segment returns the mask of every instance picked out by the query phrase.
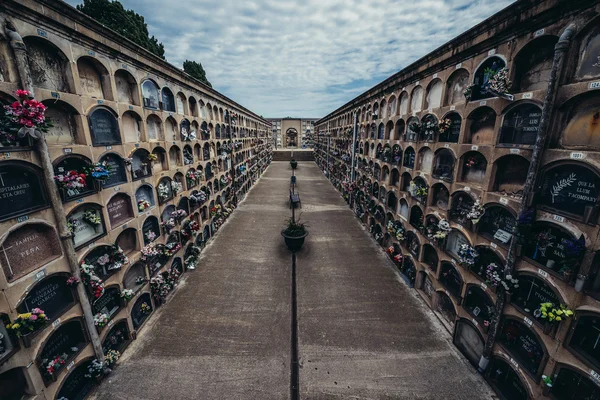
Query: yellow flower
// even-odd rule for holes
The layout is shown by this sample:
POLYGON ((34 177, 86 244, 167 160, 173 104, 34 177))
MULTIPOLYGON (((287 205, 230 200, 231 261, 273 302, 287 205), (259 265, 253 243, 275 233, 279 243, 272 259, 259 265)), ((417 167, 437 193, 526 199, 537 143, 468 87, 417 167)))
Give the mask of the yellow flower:
POLYGON ((24 319, 27 319, 33 314, 29 313, 24 313, 26 314, 21 314, 17 316, 24 319))
POLYGON ((561 317, 557 316, 556 319, 556 321, 561 321, 561 317))
POLYGON ((18 329, 20 328, 20 324, 16 323, 15 323, 11 325, 11 329, 18 329))
POLYGON ((44 319, 46 318, 46 316, 43 312, 42 314, 39 314, 38 317, 44 319))
POLYGON ((563 311, 559 310, 557 310, 556 313, 558 315, 562 315, 563 313, 563 311))

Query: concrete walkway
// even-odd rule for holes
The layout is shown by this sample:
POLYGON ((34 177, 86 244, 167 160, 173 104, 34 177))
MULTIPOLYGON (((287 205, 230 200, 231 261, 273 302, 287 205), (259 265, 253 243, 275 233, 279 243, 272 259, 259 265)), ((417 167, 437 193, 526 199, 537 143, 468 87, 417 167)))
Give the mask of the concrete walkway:
MULTIPOLYGON (((274 162, 204 252, 197 270, 186 275, 172 299, 155 314, 122 357, 115 372, 100 385, 93 397, 99 399, 245 399, 290 399, 290 307, 291 257, 279 233, 290 212, 288 206, 289 162, 274 162)), ((451 339, 431 312, 399 278, 382 250, 373 242, 336 191, 312 162, 300 163, 297 173, 302 205, 302 217, 309 225, 310 234, 297 259, 300 378, 300 398, 308 400, 336 399, 493 399, 489 388, 452 346, 451 339)))

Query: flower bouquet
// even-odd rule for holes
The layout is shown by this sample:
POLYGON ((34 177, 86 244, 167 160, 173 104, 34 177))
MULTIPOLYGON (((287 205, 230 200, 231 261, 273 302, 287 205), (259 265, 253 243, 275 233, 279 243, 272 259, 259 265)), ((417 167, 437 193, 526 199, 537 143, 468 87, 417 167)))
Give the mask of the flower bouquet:
POLYGON ((148 241, 149 242, 153 242, 156 238, 157 237, 156 233, 152 231, 149 231, 145 233, 145 237, 148 241))
POLYGON ((459 261, 461 265, 470 266, 474 265, 479 255, 475 249, 467 244, 462 244, 458 251, 459 261))
POLYGON ((83 217, 84 221, 93 226, 97 226, 101 224, 101 219, 96 210, 92 209, 87 209, 84 213, 83 217))
POLYGON ((149 162, 153 162, 158 160, 158 158, 156 154, 151 153, 149 154, 148 155, 146 159, 149 162))
POLYGON ((470 158, 469 156, 467 160, 465 163, 465 167, 467 168, 471 168, 477 165, 478 163, 476 157, 472 156, 470 158))
POLYGON ((167 200, 171 195, 169 188, 166 184, 162 183, 158 185, 158 194, 159 198, 163 201, 167 200))
POLYGON ((13 323, 6 325, 6 328, 10 330, 15 332, 18 337, 24 336, 41 329, 46 325, 48 319, 44 311, 38 308, 34 308, 28 313, 19 314, 13 323))
POLYGON ((66 361, 69 357, 68 353, 64 353, 60 355, 49 361, 46 359, 42 360, 43 366, 44 364, 44 369, 48 376, 51 376, 56 371, 60 369, 66 362, 66 361))
POLYGON ((451 120, 448 118, 444 118, 446 119, 442 119, 439 123, 439 127, 438 128, 440 133, 443 134, 449 129, 451 125, 451 120))
POLYGON ((180 182, 173 180, 171 183, 172 190, 175 195, 182 191, 183 190, 183 186, 180 182))
POLYGON ((106 353, 104 361, 108 366, 112 366, 113 365, 117 362, 121 355, 120 352, 119 352, 115 350, 111 349, 106 352, 106 353))
POLYGON ((71 170, 64 173, 58 174, 54 176, 55 181, 59 189, 70 190, 76 190, 85 188, 87 185, 86 177, 87 178, 86 174, 79 172, 75 170, 71 170))
POLYGON ((102 181, 106 180, 110 175, 110 167, 106 161, 101 163, 97 163, 92 166, 85 169, 86 174, 97 180, 102 181))
POLYGON ((138 203, 138 208, 139 212, 143 212, 147 209, 151 207, 151 204, 146 200, 138 200, 137 205, 138 203))
POLYGON ((108 323, 109 319, 107 314, 103 313, 98 313, 93 316, 94 321, 94 325, 98 327, 103 327, 108 323))
POLYGON ((149 244, 145 246, 141 249, 142 258, 141 256, 142 261, 146 261, 154 257, 159 255, 160 253, 155 247, 154 245, 150 244, 149 244))
POLYGON ((67 221, 67 229, 71 235, 73 235, 78 222, 79 221, 75 218, 69 218, 67 221))
POLYGON ((144 302, 144 303, 141 304, 140 308, 143 313, 147 315, 151 313, 152 311, 152 310, 151 306, 144 302))
POLYGON ((175 219, 175 221, 179 222, 188 215, 186 211, 181 209, 179 209, 171 213, 170 217, 175 219))
POLYGON ((99 278, 95 272, 95 267, 86 263, 82 262, 80 266, 80 270, 82 278, 83 283, 90 288, 94 297, 98 298, 102 296, 104 292, 104 282, 99 278))
POLYGON ((41 138, 41 132, 47 132, 52 125, 50 121, 46 119, 45 114, 47 107, 39 101, 30 98, 31 93, 25 90, 16 90, 16 96, 20 99, 11 104, 4 106, 4 114, 0 119, 0 143, 4 145, 13 145, 17 144, 17 140, 25 138, 28 134, 37 139, 41 138))
POLYGON ((473 224, 477 224, 482 216, 484 215, 485 211, 485 210, 481 205, 479 200, 476 200, 469 211, 466 216, 469 220, 470 219, 473 224))
POLYGON ((129 289, 123 289, 122 293, 121 291, 121 296, 125 301, 129 301, 130 300, 135 296, 135 292, 133 290, 129 289))
POLYGON ((86 378, 90 379, 95 378, 93 379, 100 378, 104 373, 104 363, 99 361, 95 358, 88 366, 88 373, 84 375, 86 378))
POLYGON ((77 285, 80 282, 78 278, 74 276, 70 276, 67 280, 66 282, 67 286, 73 286, 77 285))
POLYGON ((539 309, 541 318, 545 319, 549 322, 553 323, 557 323, 572 316, 573 315, 573 311, 567 308, 565 304, 556 305, 552 303, 548 302, 546 303, 541 303, 539 309))

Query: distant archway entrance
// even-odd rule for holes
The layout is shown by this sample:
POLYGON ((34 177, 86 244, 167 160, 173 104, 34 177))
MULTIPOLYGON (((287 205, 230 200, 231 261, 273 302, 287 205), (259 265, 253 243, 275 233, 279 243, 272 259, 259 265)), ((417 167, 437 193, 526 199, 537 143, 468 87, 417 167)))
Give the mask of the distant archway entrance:
POLYGON ((286 130, 286 141, 287 147, 297 147, 298 145, 298 131, 294 128, 290 128, 286 130))

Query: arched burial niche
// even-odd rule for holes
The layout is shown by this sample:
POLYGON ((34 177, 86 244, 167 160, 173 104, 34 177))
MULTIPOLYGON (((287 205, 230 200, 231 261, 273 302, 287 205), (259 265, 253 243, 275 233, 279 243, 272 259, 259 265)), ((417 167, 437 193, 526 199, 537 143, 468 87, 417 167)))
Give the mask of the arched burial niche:
POLYGON ((160 100, 159 89, 155 82, 147 78, 141 85, 142 89, 143 105, 146 108, 155 109, 159 109, 159 104, 160 100))
POLYGON ((130 143, 138 143, 141 139, 141 127, 142 121, 139 115, 132 111, 126 111, 122 116, 122 123, 124 134, 125 142, 130 143))
POLYGON ((62 252, 58 236, 54 228, 44 223, 28 223, 11 230, 0 244, 0 262, 6 279, 10 282, 15 280, 45 265, 61 256, 62 252))
POLYGON ((161 92, 162 100, 162 110, 168 112, 175 112, 175 101, 174 96, 172 92, 168 87, 164 87, 161 92))
POLYGON ((121 137, 117 117, 114 112, 114 111, 106 107, 100 107, 95 108, 88 116, 88 118, 92 140, 94 146, 104 146, 121 144, 121 137))
POLYGON ((25 373, 25 367, 16 367, 0 373, 0 392, 3 396, 3 400, 20 400, 27 397, 29 393, 33 393, 33 390, 29 388, 27 379, 25 373))
POLYGON ((152 242, 161 235, 159 222, 157 217, 153 216, 149 216, 143 223, 142 228, 142 232, 144 240, 144 246, 152 242))
POLYGON ((439 79, 435 79, 429 84, 425 101, 425 109, 430 109, 437 108, 441 106, 441 102, 443 87, 443 82, 439 79))
POLYGON ((36 308, 43 310, 49 320, 52 321, 58 318, 62 315, 74 305, 76 304, 77 300, 75 293, 75 288, 67 285, 68 274, 64 273, 56 273, 48 276, 40 281, 29 291, 25 297, 17 307, 18 313, 27 313, 36 308))
POLYGON ((500 70, 506 66, 504 60, 497 56, 493 56, 484 61, 477 69, 474 76, 471 100, 477 100, 499 96, 498 94, 492 91, 490 87, 490 79, 500 70))
MULTIPOLYGON (((466 292, 463 304, 463 306, 468 313, 480 324, 486 329, 490 322, 491 322, 495 312, 494 304, 492 300, 480 286, 473 284, 467 286, 466 292)), ((479 361, 478 357, 477 361, 479 361)))
POLYGON ((133 218, 134 218, 134 214, 130 196, 125 193, 117 193, 108 201, 107 206, 107 210, 110 224, 112 229, 124 223, 133 218))
POLYGON ((560 138, 560 145, 565 148, 572 149, 580 149, 600 150, 600 95, 595 91, 591 91, 593 92, 578 96, 566 105, 566 127, 560 138))
POLYGON ((504 399, 517 400, 529 400, 530 397, 521 379, 508 362, 498 357, 493 357, 487 369, 487 378, 496 391, 502 395, 504 399))
POLYGON ((46 118, 52 121, 53 126, 49 128, 46 134, 46 140, 49 144, 66 145, 78 143, 84 143, 80 133, 82 132, 81 123, 81 119, 77 110, 67 103, 59 100, 51 99, 53 100, 44 100, 43 103, 47 108, 45 114, 46 118))
POLYGON ((121 319, 113 325, 102 343, 102 347, 105 354, 110 350, 114 350, 122 353, 125 348, 127 347, 131 340, 128 324, 126 319, 121 319))
POLYGON ((134 228, 127 228, 120 233, 115 242, 115 245, 122 249, 125 254, 128 255, 134 252, 138 249, 138 245, 137 230, 134 228))
POLYGON ((89 358, 76 365, 67 376, 64 380, 56 396, 57 400, 63 399, 76 400, 84 399, 92 389, 96 383, 96 379, 91 379, 87 377, 89 367, 92 362, 92 358, 89 358))
POLYGON ((435 311, 439 313, 445 321, 451 325, 454 325, 456 318, 456 311, 453 303, 449 296, 445 292, 439 291, 435 293, 437 294, 437 299, 435 307, 435 311))
POLYGON ((574 278, 578 271, 580 263, 585 251, 585 240, 582 234, 579 238, 574 237, 571 233, 556 224, 544 222, 535 222, 528 233, 528 239, 523 247, 523 255, 540 266, 544 267, 560 278, 568 282, 574 278))
POLYGON ((155 206, 155 200, 152 187, 148 184, 144 184, 137 189, 135 194, 136 202, 137 207, 139 212, 141 213, 155 206))
POLYGON ((516 92, 522 92, 540 90, 546 90, 550 78, 554 55, 554 48, 559 39, 555 36, 546 35, 534 40, 530 42, 521 49, 515 58, 514 64, 515 66, 515 75, 513 81, 513 90, 516 92))
POLYGON ((485 106, 476 108, 468 117, 467 120, 465 143, 488 145, 492 144, 495 132, 496 113, 492 108, 485 106))
POLYGON ((598 56, 600 53, 600 30, 598 22, 598 18, 595 18, 582 33, 582 37, 580 43, 580 47, 578 52, 579 58, 576 76, 577 80, 591 79, 600 76, 600 70, 598 56))
POLYGON ((27 51, 29 67, 34 87, 37 87, 53 91, 73 93, 73 83, 70 71, 69 62, 68 58, 52 43, 44 39, 36 37, 25 37, 23 41, 27 47, 27 51))
POLYGON ((93 203, 84 203, 73 210, 67 217, 67 222, 71 227, 73 234, 73 242, 76 248, 79 248, 89 243, 98 239, 106 234, 106 229, 101 206, 93 203))
POLYGON ((121 293, 118 285, 112 285, 114 286, 107 287, 101 297, 98 298, 91 303, 93 314, 105 314, 109 320, 120 310, 123 305, 120 294, 121 293))
POLYGON ((539 192, 536 199, 539 207, 573 217, 589 224, 595 224, 598 216, 600 205, 597 199, 600 195, 600 177, 596 171, 583 163, 567 162, 553 164, 543 171, 539 192))
POLYGON ((564 303, 563 302, 552 287, 543 280, 537 277, 524 273, 515 275, 518 282, 518 288, 514 289, 514 292, 511 297, 511 303, 532 319, 544 324, 547 321, 541 317, 541 313, 539 309, 541 303, 552 303, 556 305, 564 303))
POLYGON ((149 159, 150 153, 145 149, 136 149, 131 156, 131 166, 132 178, 134 181, 139 180, 145 177, 152 175, 152 163, 149 159))
POLYGON ((110 81, 110 76, 107 69, 95 58, 87 56, 82 56, 77 61, 77 68, 79 76, 79 85, 83 95, 95 98, 103 99, 104 98, 111 100, 113 99, 110 81))
POLYGON ((83 328, 82 321, 78 318, 67 321, 60 325, 48 338, 36 358, 37 365, 44 380, 47 384, 53 380, 63 368, 67 366, 84 348, 89 340, 83 328), (48 367, 48 363, 60 357, 64 363, 55 363, 51 373, 48 367))
POLYGON ((125 70, 121 69, 115 72, 115 80, 117 95, 117 100, 120 102, 135 105, 140 105, 137 84, 135 79, 132 74, 125 70))
POLYGON ((146 121, 148 141, 160 141, 164 140, 164 135, 161 121, 159 117, 153 114, 148 116, 146 121))
POLYGON ((477 366, 483 352, 485 342, 481 334, 473 324, 465 319, 459 319, 456 323, 453 339, 453 342, 461 352, 469 361, 473 366, 477 366))
POLYGON ((439 179, 451 182, 453 181, 454 173, 455 158, 452 152, 448 149, 443 148, 436 151, 435 156, 433 163, 433 177, 439 179))
POLYGON ((546 355, 546 349, 543 343, 530 327, 521 322, 511 318, 506 318, 503 322, 499 335, 498 341, 509 353, 514 358, 519 362, 520 366, 535 377, 542 371, 545 363, 546 355))
POLYGON ((134 292, 138 292, 145 284, 147 279, 146 268, 143 261, 139 261, 131 266, 126 272, 124 276, 123 282, 124 288, 134 290, 134 292))
POLYGON ((138 330, 148 317, 152 313, 153 309, 151 298, 149 293, 143 293, 137 300, 132 308, 131 313, 131 318, 134 329, 138 330))
POLYGON ((439 137, 438 141, 443 142, 458 143, 460 135, 462 120, 461 116, 455 112, 450 112, 442 119, 443 125, 442 123, 439 129, 439 137))
POLYGON ((478 183, 480 184, 484 182, 487 166, 487 161, 484 156, 480 153, 476 151, 470 151, 461 156, 462 162, 462 170, 460 176, 460 182, 467 182, 478 183))
POLYGON ((524 157, 517 155, 507 155, 496 160, 494 167, 494 182, 493 191, 502 193, 514 198, 522 198, 523 189, 529 168, 529 161, 524 157))
POLYGON ((562 399, 596 399, 600 398, 600 388, 587 376, 570 367, 562 366, 561 367, 556 375, 550 392, 553 398, 562 399))
POLYGON ((541 118, 542 111, 540 107, 531 103, 522 103, 509 110, 504 117, 500 133, 499 144, 518 145, 533 145, 536 139, 541 118))
POLYGON ((600 335, 598 334, 600 327, 600 314, 587 312, 581 311, 583 312, 578 312, 576 321, 574 327, 574 329, 568 342, 568 346, 578 357, 583 359, 592 365, 596 369, 600 368, 600 356, 597 344, 600 335))
POLYGON ((87 157, 80 155, 69 155, 58 159, 55 163, 54 168, 54 172, 57 186, 63 202, 68 202, 94 193, 98 191, 98 184, 93 178, 85 174, 85 170, 91 166, 91 162, 87 157), (75 181, 71 179, 74 175, 79 174, 79 179, 75 181))
POLYGON ((99 159, 99 163, 106 163, 110 169, 109 176, 107 179, 102 182, 102 187, 107 188, 115 186, 120 184, 127 183, 127 167, 123 158, 119 155, 115 153, 107 153, 99 159))
POLYGON ((478 224, 478 233, 490 239, 501 243, 507 245, 510 241, 516 229, 517 222, 514 214, 506 207, 496 204, 492 204, 490 205, 486 205, 484 214, 481 218, 478 224))
POLYGON ((2 161, 0 164, 0 192, 3 194, 0 197, 0 221, 6 220, 12 218, 35 211, 47 208, 49 204, 45 185, 41 178, 43 176, 40 168, 30 163, 19 161, 2 161))
POLYGON ((464 94, 463 94, 465 90, 469 84, 469 73, 464 69, 459 69, 452 74, 448 80, 446 84, 446 94, 444 104, 446 106, 463 102, 465 101, 464 94))

